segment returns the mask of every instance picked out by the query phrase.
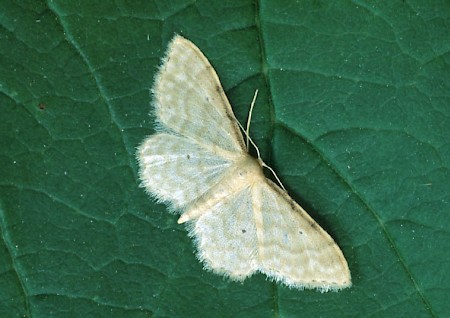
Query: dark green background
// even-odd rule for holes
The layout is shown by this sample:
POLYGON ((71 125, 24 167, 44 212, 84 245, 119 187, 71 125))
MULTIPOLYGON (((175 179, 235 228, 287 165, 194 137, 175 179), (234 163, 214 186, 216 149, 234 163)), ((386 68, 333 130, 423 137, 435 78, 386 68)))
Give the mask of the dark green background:
POLYGON ((361 1, 103 1, 28 1, 0 1, 0 317, 214 317, 435 317, 448 315, 450 311, 450 78, 450 4, 447 0, 361 1), (335 294, 293 290, 268 282, 260 273, 240 284, 204 271, 183 226, 176 224, 177 216, 168 213, 165 206, 153 203, 138 185, 135 147, 154 130, 154 119, 149 114, 149 88, 169 40, 176 31, 196 43, 215 66, 238 119, 245 122, 254 89, 260 89, 251 132, 266 162, 274 168, 291 195, 328 231, 345 253, 352 275, 354 287, 335 294))

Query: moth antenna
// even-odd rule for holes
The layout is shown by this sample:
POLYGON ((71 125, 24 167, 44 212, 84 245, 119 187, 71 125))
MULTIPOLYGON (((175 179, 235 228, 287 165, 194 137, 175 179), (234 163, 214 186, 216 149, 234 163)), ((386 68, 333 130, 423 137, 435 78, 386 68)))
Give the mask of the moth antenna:
MULTIPOLYGON (((256 89, 250 106, 249 114, 247 122, 246 131, 246 136, 247 138, 246 143, 247 151, 249 148, 249 140, 251 140, 249 136, 250 135, 249 132, 251 120, 252 115, 258 92, 258 89, 256 89)), ((258 158, 260 157, 258 153, 258 158)), ((253 141, 252 144, 254 145, 253 141)))
POLYGON ((236 120, 239 126, 244 133, 246 137, 246 143, 247 153, 249 150, 249 141, 255 149, 257 153, 258 161, 260 162, 261 166, 266 168, 271 171, 271 172, 274 176, 281 187, 286 193, 287 191, 279 178, 273 169, 264 162, 261 157, 259 149, 255 142, 252 139, 249 132, 252 114, 253 110, 256 100, 258 92, 258 89, 256 89, 251 104, 249 112, 249 114, 247 122, 246 129, 244 130, 243 126, 236 120))
POLYGON ((286 192, 287 192, 287 191, 279 178, 275 172, 271 167, 266 164, 261 160, 262 166, 270 170, 283 190, 286 192))

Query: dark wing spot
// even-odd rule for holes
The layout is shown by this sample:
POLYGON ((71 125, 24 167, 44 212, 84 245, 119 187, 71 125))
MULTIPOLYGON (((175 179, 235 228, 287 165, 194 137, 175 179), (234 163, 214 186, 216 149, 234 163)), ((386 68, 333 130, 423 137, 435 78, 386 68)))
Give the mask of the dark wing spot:
POLYGON ((188 160, 191 158, 189 154, 187 154, 186 157, 188 160))
POLYGON ((294 202, 290 202, 291 209, 294 210, 295 210, 295 203, 294 202))
POLYGON ((227 114, 226 114, 228 118, 232 121, 236 120, 235 119, 234 117, 227 112, 227 114))
POLYGON ((244 229, 240 230, 243 232, 241 233, 246 233, 246 230, 244 229))
POLYGON ((301 231, 298 232, 300 233, 298 234, 303 235, 303 232, 301 231))

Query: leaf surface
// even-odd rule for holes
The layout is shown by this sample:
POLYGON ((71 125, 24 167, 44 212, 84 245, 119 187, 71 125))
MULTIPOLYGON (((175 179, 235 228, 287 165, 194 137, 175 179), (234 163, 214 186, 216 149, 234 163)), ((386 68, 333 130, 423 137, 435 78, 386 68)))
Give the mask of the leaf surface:
POLYGON ((447 1, 258 1, 158 1, 144 2, 102 1, 1 2, 0 7, 2 29, 0 33, 0 112, 0 317, 325 317, 365 316, 376 317, 438 317, 450 313, 450 235, 449 231, 450 169, 450 7, 447 1), (205 271, 195 257, 193 244, 167 207, 152 202, 139 185, 134 148, 155 129, 148 93, 166 47, 175 32, 183 35, 197 44, 215 67, 238 119, 244 124, 255 88, 260 90, 250 131, 266 162, 273 167, 289 192, 337 242, 348 259, 354 286, 337 293, 290 290, 255 275, 241 285, 205 271))

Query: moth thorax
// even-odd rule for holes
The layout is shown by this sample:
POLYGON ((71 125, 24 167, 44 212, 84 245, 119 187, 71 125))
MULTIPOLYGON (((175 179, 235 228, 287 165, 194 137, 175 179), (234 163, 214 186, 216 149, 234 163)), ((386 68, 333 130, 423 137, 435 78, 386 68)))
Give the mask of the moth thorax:
POLYGON ((260 178, 264 176, 261 164, 259 163, 257 159, 247 154, 236 164, 235 176, 239 179, 249 181, 253 179, 255 181, 260 178))

